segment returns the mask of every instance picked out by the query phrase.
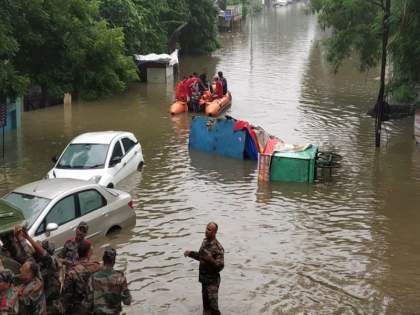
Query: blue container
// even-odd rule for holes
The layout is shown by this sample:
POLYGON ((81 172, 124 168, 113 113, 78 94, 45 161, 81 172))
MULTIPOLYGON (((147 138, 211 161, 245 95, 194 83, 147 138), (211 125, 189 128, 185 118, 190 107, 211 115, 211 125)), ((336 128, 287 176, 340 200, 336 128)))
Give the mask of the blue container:
POLYGON ((242 130, 234 131, 235 122, 233 119, 223 118, 216 119, 203 116, 195 116, 192 121, 189 140, 189 147, 192 149, 239 159, 245 159, 246 142, 247 138, 246 131, 242 130))

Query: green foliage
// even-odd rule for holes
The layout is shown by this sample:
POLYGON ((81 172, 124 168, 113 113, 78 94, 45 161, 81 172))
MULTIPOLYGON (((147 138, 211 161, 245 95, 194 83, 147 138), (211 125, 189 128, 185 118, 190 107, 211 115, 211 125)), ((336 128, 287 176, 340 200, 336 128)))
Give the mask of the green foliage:
POLYGON ((376 66, 380 56, 382 40, 382 17, 383 13, 382 9, 371 1, 367 0, 312 0, 311 4, 314 11, 317 11, 320 25, 325 29, 332 28, 332 36, 326 41, 327 49, 327 59, 333 66, 336 71, 343 61, 354 53, 359 54, 361 69, 365 69, 376 66))
MULTIPOLYGON (((384 8, 380 5, 383 0, 311 0, 312 11, 318 12, 319 23, 325 29, 330 29, 332 33, 331 37, 326 41, 327 49, 327 58, 337 71, 342 61, 355 53, 359 56, 362 70, 376 66, 381 56, 384 8)), ((387 23, 390 29, 387 53, 390 58, 389 66, 392 74, 388 81, 388 89, 395 101, 406 103, 415 100, 420 80, 420 23, 420 1, 416 0, 391 1, 391 13, 387 23)))
POLYGON ((13 30, 13 18, 18 11, 14 2, 4 2, 0 8, 0 99, 3 99, 8 96, 12 97, 23 92, 28 84, 28 78, 17 71, 13 62, 14 57, 18 51, 19 47, 18 43, 14 37, 13 30))
MULTIPOLYGON (((131 59, 124 56, 124 37, 121 29, 111 29, 100 18, 96 1, 76 0, 13 0, 15 1, 4 1, 8 4, 13 3, 13 12, 9 11, 6 15, 10 17, 10 37, 9 46, 16 49, 7 49, 12 52, 7 58, 2 56, 2 64, 9 66, 9 69, 0 68, 0 78, 10 78, 11 74, 24 73, 25 77, 17 77, 15 81, 20 88, 17 92, 22 93, 28 77, 31 85, 39 85, 45 95, 62 97, 63 93, 70 91, 80 93, 84 95, 97 97, 122 91, 128 81, 135 77, 135 66, 131 59)), ((2 90, 7 89, 7 85, 0 81, 2 90)))
POLYGON ((100 11, 101 17, 105 18, 112 27, 120 27, 124 30, 126 51, 127 55, 148 53, 152 51, 159 53, 166 51, 166 32, 161 26, 159 20, 159 11, 157 7, 158 1, 147 4, 148 2, 128 0, 100 0, 100 11))
POLYGON ((407 84, 403 84, 397 85, 393 84, 390 91, 392 95, 392 101, 398 104, 406 104, 411 103, 415 101, 417 97, 417 94, 415 88, 411 85, 407 84))
POLYGON ((415 97, 414 93, 418 88, 420 81, 420 17, 418 13, 420 10, 420 2, 415 0, 407 0, 403 1, 398 1, 394 2, 393 8, 394 17, 395 21, 393 22, 394 28, 393 36, 390 42, 390 54, 392 59, 393 69, 393 76, 391 82, 391 87, 394 98, 404 102, 410 101, 415 97))
POLYGON ((137 53, 166 52, 169 38, 176 40, 176 36, 171 36, 183 23, 188 25, 181 37, 181 48, 187 53, 209 53, 218 47, 216 24, 217 12, 212 0, 46 0, 1 0, 0 11, 0 97, 12 96, 23 93, 29 85, 41 87, 44 96, 61 96, 66 92, 72 92, 85 98, 91 99, 121 92, 126 88, 128 82, 137 78, 136 69, 132 59, 132 54, 137 53))
POLYGON ((121 28, 108 29, 105 21, 96 22, 89 30, 80 51, 83 55, 79 54, 74 58, 75 64, 73 68, 73 85, 77 91, 79 91, 82 98, 87 99, 94 99, 122 92, 126 89, 127 83, 137 78, 137 74, 131 57, 126 56, 121 53, 124 49, 124 35, 121 28))
POLYGON ((181 25, 186 22, 190 20, 190 13, 189 9, 187 5, 187 0, 167 0, 167 5, 162 7, 160 11, 159 18, 163 28, 164 28, 169 36, 181 25))
POLYGON ((216 24, 218 15, 218 11, 214 6, 212 0, 188 0, 186 1, 190 11, 190 19, 187 26, 183 31, 181 37, 181 46, 184 53, 203 54, 209 53, 220 47, 220 45, 217 39, 217 26, 216 24))

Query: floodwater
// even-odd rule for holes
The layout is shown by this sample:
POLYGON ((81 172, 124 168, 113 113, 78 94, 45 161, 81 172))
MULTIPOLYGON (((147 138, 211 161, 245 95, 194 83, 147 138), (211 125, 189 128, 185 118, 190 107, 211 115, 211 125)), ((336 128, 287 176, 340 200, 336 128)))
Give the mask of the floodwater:
POLYGON ((223 70, 233 96, 233 105, 228 113, 234 117, 248 120, 290 143, 315 143, 325 150, 331 149, 343 155, 342 168, 336 171, 332 181, 312 185, 273 183, 258 185, 256 163, 212 156, 188 150, 188 138, 191 115, 170 116, 167 112, 173 96, 173 86, 133 84, 124 95, 96 102, 75 104, 71 107, 60 106, 23 114, 22 130, 6 135, 6 158, 0 169, 0 193, 6 193, 13 188, 44 176, 51 166, 50 157, 61 151, 72 137, 86 131, 109 130, 130 130, 141 140, 146 163, 143 172, 130 177, 120 187, 132 193, 137 215, 135 227, 96 242, 97 258, 101 255, 102 248, 111 244, 118 249, 118 269, 125 270, 134 299, 132 306, 125 309, 128 314, 201 314, 201 296, 197 263, 183 257, 184 249, 199 249, 207 221, 216 221, 219 225, 218 237, 225 249, 225 261, 219 297, 222 314, 412 314, 420 312, 420 147, 413 142, 413 117, 385 123, 382 146, 378 151, 374 146, 374 121, 365 114, 375 101, 377 88, 377 73, 359 74, 356 61, 345 63, 338 74, 334 75, 326 62, 319 41, 323 36, 313 16, 305 15, 303 2, 285 7, 265 10, 263 14, 248 20, 240 32, 227 33, 220 38, 224 47, 210 57, 185 57, 181 59, 181 73, 223 70))

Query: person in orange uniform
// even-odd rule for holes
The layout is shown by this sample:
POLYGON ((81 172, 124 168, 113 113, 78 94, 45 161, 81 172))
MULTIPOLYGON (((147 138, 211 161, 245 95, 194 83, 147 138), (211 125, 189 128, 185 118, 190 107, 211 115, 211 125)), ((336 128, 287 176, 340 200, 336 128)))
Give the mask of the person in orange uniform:
POLYGON ((176 85, 176 100, 179 101, 183 102, 187 102, 187 93, 185 87, 185 81, 187 80, 185 76, 182 81, 178 82, 176 85))
POLYGON ((220 79, 216 76, 214 79, 215 83, 215 90, 213 94, 213 99, 218 99, 223 97, 223 85, 220 79))

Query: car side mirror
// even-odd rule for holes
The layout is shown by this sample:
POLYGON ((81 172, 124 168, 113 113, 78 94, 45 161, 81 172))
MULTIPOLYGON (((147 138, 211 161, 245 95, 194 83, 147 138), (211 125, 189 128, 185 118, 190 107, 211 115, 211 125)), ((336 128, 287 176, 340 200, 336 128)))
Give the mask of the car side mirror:
POLYGON ((58 155, 56 155, 52 157, 51 160, 54 164, 57 163, 58 159, 58 155))
POLYGON ((112 167, 120 163, 122 158, 120 156, 116 156, 112 158, 110 162, 110 166, 112 167))
POLYGON ((54 231, 58 229, 58 224, 54 223, 48 223, 46 228, 46 232, 50 232, 54 231))

